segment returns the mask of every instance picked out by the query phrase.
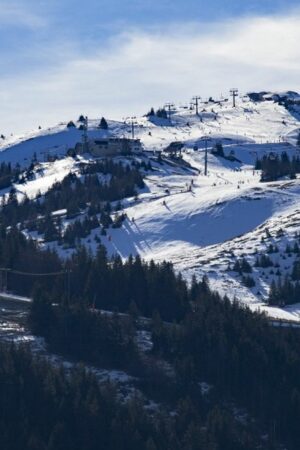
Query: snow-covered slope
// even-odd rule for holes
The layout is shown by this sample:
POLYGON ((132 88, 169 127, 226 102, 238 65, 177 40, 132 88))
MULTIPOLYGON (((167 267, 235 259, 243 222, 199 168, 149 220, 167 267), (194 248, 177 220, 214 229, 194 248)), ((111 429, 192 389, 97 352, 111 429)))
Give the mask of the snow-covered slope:
MULTIPOLYGON (((111 230, 111 240, 103 240, 109 252, 118 253, 124 258, 132 253, 140 253, 145 259, 170 260, 189 280, 193 274, 197 276, 207 275, 212 285, 219 291, 233 299, 234 297, 256 308, 262 309, 267 297, 272 279, 267 270, 266 277, 257 269, 254 274, 256 281, 255 288, 250 289, 242 285, 241 278, 226 269, 240 257, 245 255, 250 262, 254 262, 256 252, 265 253, 269 242, 261 243, 262 237, 265 237, 267 227, 274 238, 271 242, 278 244, 282 252, 288 241, 293 245, 295 232, 300 232, 300 215, 298 202, 300 193, 300 180, 275 182, 263 184, 259 183, 260 175, 251 168, 242 165, 241 171, 236 169, 235 164, 226 162, 226 167, 216 158, 210 155, 210 172, 208 178, 203 175, 181 175, 170 174, 170 176, 150 175, 146 180, 150 193, 142 195, 139 202, 125 209, 129 218, 120 230, 111 230), (281 228, 287 229, 284 238, 276 239, 276 232, 281 228), (170 190, 170 196, 165 194, 166 186, 170 190), (193 182, 191 192, 186 188, 193 182)), ((202 166, 203 154, 191 151, 183 156, 195 166, 202 166)), ((294 318, 294 311, 300 308, 290 308, 293 313, 289 313, 273 308, 269 312, 274 316, 289 319, 294 318)), ((282 273, 291 272, 292 261, 282 261, 282 273)), ((252 155, 248 151, 247 160, 252 155)))
MULTIPOLYGON (((253 170, 253 166, 257 157, 272 152, 280 154, 285 150, 290 156, 298 154, 296 143, 300 126, 297 115, 272 101, 254 103, 243 97, 235 108, 225 101, 200 105, 198 117, 190 108, 180 107, 172 112, 171 120, 145 117, 136 119, 135 132, 151 158, 151 151, 162 150, 172 141, 182 141, 185 145, 183 159, 190 167, 185 166, 170 160, 166 157, 163 164, 152 161, 154 171, 146 174, 146 187, 140 194, 138 200, 132 199, 122 202, 128 218, 120 229, 111 229, 108 236, 100 238, 110 254, 118 253, 125 258, 131 254, 140 253, 145 259, 170 260, 189 280, 193 274, 197 276, 207 275, 213 287, 232 298, 236 297, 254 308, 264 309, 274 317, 300 319, 300 306, 284 310, 264 306, 273 274, 256 268, 253 275, 256 283, 255 288, 248 288, 243 285, 239 276, 228 269, 236 259, 244 255, 250 262, 254 260, 256 252, 265 252, 267 243, 261 241, 266 234, 266 227, 281 250, 289 242, 293 242, 295 232, 300 232, 300 209, 298 205, 300 190, 300 179, 265 183, 260 183, 260 173, 253 170), (237 160, 232 161, 209 154, 208 162, 209 170, 208 176, 204 176, 204 136, 211 138, 209 146, 218 140, 222 141, 226 156, 233 150, 237 160), (286 232, 283 238, 276 237, 277 231, 284 226, 286 232)), ((66 151, 81 140, 82 131, 61 124, 57 127, 29 134, 24 138, 9 138, 0 145, 0 161, 10 161, 27 167, 35 152, 40 162, 49 154, 65 155, 66 151)), ((42 163, 34 179, 22 186, 16 186, 17 192, 33 197, 40 191, 44 192, 71 171, 76 172, 76 164, 72 158, 65 158, 52 163, 42 163)), ((130 136, 131 124, 109 121, 109 131, 97 129, 99 120, 89 120, 89 137, 118 136, 130 136)), ((88 247, 95 248, 95 235, 100 235, 100 228, 83 241, 88 247)), ((283 273, 290 272, 292 261, 279 261, 283 273)), ((60 253, 69 253, 59 248, 60 253)))
MULTIPOLYGON (((295 116, 277 103, 271 101, 254 103, 245 97, 238 102, 237 107, 233 108, 229 102, 223 101, 204 104, 200 104, 198 117, 190 108, 182 106, 174 109, 171 113, 171 123, 168 119, 150 118, 144 117, 136 119, 135 133, 142 141, 147 150, 163 149, 171 142, 177 140, 184 141, 190 148, 204 136, 209 136, 213 139, 221 139, 236 142, 264 143, 289 141, 295 143, 299 128, 299 122, 295 116)), ((55 127, 45 130, 32 131, 25 136, 11 136, 0 142, 0 161, 7 160, 24 165, 28 164, 35 152, 39 159, 43 160, 47 154, 64 154, 68 148, 73 148, 77 142, 81 142, 82 132, 76 128, 67 128, 65 122, 55 127)), ((108 135, 119 136, 130 136, 132 124, 123 122, 109 121, 109 131, 98 129, 99 119, 89 121, 89 133, 90 138, 103 137, 108 135)))

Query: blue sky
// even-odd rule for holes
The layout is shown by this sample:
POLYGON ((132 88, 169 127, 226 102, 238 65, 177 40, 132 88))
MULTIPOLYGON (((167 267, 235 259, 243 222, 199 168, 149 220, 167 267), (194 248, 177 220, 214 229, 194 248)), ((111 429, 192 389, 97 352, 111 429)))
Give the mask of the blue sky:
POLYGON ((233 85, 238 85, 242 89, 298 89, 298 46, 299 0, 255 0, 251 1, 235 0, 131 0, 127 2, 116 0, 50 0, 0 0, 0 97, 2 105, 0 132, 22 131, 40 124, 44 126, 77 115, 82 112, 97 116, 103 114, 120 117, 126 114, 140 113, 150 105, 158 106, 167 100, 187 101, 196 92, 209 96, 228 90, 233 85))

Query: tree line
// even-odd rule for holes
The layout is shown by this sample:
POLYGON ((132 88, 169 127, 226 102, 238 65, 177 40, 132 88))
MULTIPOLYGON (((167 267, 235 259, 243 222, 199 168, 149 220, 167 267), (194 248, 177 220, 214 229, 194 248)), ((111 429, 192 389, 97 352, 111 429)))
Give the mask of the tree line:
POLYGON ((130 257, 124 263, 119 256, 108 257, 105 247, 100 244, 96 253, 95 257, 88 252, 84 246, 79 247, 69 259, 62 260, 55 251, 40 249, 37 243, 30 238, 26 238, 17 228, 7 229, 3 227, 0 230, 0 266, 20 272, 29 272, 41 274, 52 273, 61 274, 53 276, 29 277, 22 274, 8 273, 8 288, 18 294, 28 296, 33 295, 35 285, 39 284, 53 302, 61 304, 65 304, 67 296, 71 304, 127 312, 133 304, 143 316, 152 317, 153 312, 157 310, 163 319, 169 321, 182 319, 188 307, 190 299, 190 293, 186 283, 181 276, 175 274, 172 264, 165 262, 157 264, 152 261, 148 263, 144 261, 139 257, 130 257))
POLYGON ((2 162, 0 165, 0 189, 4 189, 10 187, 14 183, 12 182, 16 182, 19 180, 19 176, 21 172, 20 166, 18 164, 14 167, 9 163, 2 162))
POLYGON ((40 195, 33 201, 26 197, 20 202, 18 202, 15 189, 12 188, 7 198, 3 198, 0 220, 3 225, 10 226, 21 223, 32 231, 37 230, 40 223, 48 225, 51 220, 52 212, 57 210, 66 209, 68 218, 76 216, 79 212, 88 208, 90 215, 99 213, 104 210, 107 203, 114 202, 137 194, 137 189, 144 187, 143 175, 140 170, 141 164, 136 163, 132 166, 110 161, 105 161, 92 164, 82 165, 80 169, 80 177, 73 173, 71 173, 60 182, 56 183, 42 198, 40 195), (43 216, 44 220, 40 218, 43 216))
POLYGON ((275 181, 282 177, 288 177, 292 179, 295 178, 296 174, 300 172, 300 160, 299 156, 293 156, 291 160, 286 152, 282 152, 280 156, 276 154, 272 153, 264 155, 262 159, 256 159, 255 170, 262 170, 261 181, 266 182, 271 181, 275 181))
POLYGON ((205 380, 214 386, 216 395, 229 403, 233 400, 247 409, 248 413, 264 424, 269 435, 269 444, 282 441, 290 449, 298 449, 300 444, 299 420, 300 414, 300 333, 298 329, 273 328, 264 316, 250 311, 216 295, 207 297, 203 296, 196 297, 193 310, 188 312, 180 327, 161 325, 154 330, 153 337, 155 353, 166 358, 176 366, 186 390, 200 380, 205 380))
MULTIPOLYGON (((298 423, 300 408, 300 370, 299 331, 273 328, 264 317, 241 308, 211 291, 206 278, 199 282, 194 279, 189 287, 180 275, 175 274, 171 264, 144 263, 139 257, 123 262, 118 258, 108 259, 104 248, 100 246, 96 257, 92 257, 84 248, 79 249, 68 261, 62 262, 55 253, 41 251, 31 240, 26 238, 16 229, 8 230, 2 229, 0 235, 0 263, 28 270, 30 263, 38 272, 72 270, 69 290, 64 285, 66 278, 39 279, 35 289, 31 320, 32 330, 45 336, 51 348, 78 359, 112 367, 127 367, 139 363, 131 323, 121 322, 116 316, 109 320, 92 312, 90 308, 103 308, 122 311, 135 310, 138 315, 158 317, 153 323, 153 357, 167 359, 175 368, 175 385, 160 378, 158 393, 162 398, 169 389, 171 402, 176 402, 179 411, 173 419, 167 417, 168 431, 155 433, 167 424, 155 415, 155 431, 144 434, 135 444, 135 433, 130 426, 127 433, 122 427, 118 430, 125 442, 116 448, 143 448, 151 442, 151 448, 222 449, 252 449, 258 445, 258 433, 249 422, 243 428, 234 417, 229 405, 233 402, 246 408, 257 421, 259 429, 266 429, 269 433, 269 448, 278 448, 278 441, 288 442, 289 448, 296 449, 300 442, 298 423), (213 386, 212 393, 206 401, 200 392, 199 383, 202 379, 213 386), (161 319, 169 322, 176 321, 177 325, 165 325, 161 319)), ((50 388, 51 396, 46 398, 32 391, 33 385, 40 386, 41 382, 31 377, 31 389, 27 397, 26 416, 30 416, 36 409, 30 402, 37 398, 47 404, 46 421, 49 408, 55 425, 49 430, 42 421, 37 423, 43 430, 36 431, 34 422, 26 422, 24 442, 34 437, 48 449, 57 425, 63 423, 63 431, 58 436, 66 446, 70 429, 64 418, 71 414, 74 420, 82 419, 73 403, 62 418, 53 417, 52 403, 56 390, 50 388)), ((32 289, 34 285, 20 275, 11 275, 11 284, 23 295, 32 289)), ((96 436, 102 442, 98 433, 92 435, 83 447, 83 441, 86 431, 79 428, 78 443, 70 448, 94 448, 96 436)), ((105 448, 110 448, 113 433, 107 422, 105 448)), ((148 424, 148 416, 142 415, 142 428, 148 424)), ((96 413, 95 422, 102 430, 101 420, 96 413)), ((85 408, 83 422, 88 422, 89 414, 85 408)), ((19 372, 25 377, 23 364, 19 372)), ((85 404, 90 408, 96 405, 92 402, 85 404)), ((150 377, 149 384, 154 383, 155 377, 150 377)), ((110 398, 106 407, 114 405, 110 398)), ((19 395, 26 395, 19 386, 19 395)), ((10 427, 3 438, 12 432, 10 427)))
POLYGON ((177 401, 175 406, 177 413, 172 415, 162 408, 149 415, 138 395, 123 403, 119 401, 114 387, 110 383, 99 385, 95 376, 76 366, 68 375, 62 368, 56 368, 44 361, 32 356, 25 347, 15 348, 6 344, 0 344, 0 397, 1 401, 0 416, 0 447, 7 450, 167 450, 251 450, 257 446, 259 440, 251 435, 244 425, 234 420, 233 415, 216 400, 210 408, 203 400, 200 408, 196 409, 193 402, 189 396, 182 397, 177 401))

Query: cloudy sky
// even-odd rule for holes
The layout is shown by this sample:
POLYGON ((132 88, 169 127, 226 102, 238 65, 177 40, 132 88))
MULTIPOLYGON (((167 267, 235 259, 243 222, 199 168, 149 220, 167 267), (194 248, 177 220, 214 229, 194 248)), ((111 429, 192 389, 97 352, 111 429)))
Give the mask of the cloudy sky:
POLYGON ((115 118, 144 113, 152 106, 157 107, 168 101, 188 102, 193 95, 198 94, 204 97, 226 94, 231 87, 238 87, 242 93, 251 90, 300 90, 300 29, 299 25, 300 15, 299 0, 128 0, 0 0, 0 99, 1 103, 0 124, 0 133, 17 133, 77 117, 81 113, 94 117, 105 116, 115 118))

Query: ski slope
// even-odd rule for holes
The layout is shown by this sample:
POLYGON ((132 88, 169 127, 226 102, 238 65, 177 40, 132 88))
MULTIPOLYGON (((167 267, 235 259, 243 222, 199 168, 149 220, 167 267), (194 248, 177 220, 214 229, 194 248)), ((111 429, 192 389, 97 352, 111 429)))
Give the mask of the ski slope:
MULTIPOLYGON (((239 99, 236 109, 232 107, 230 102, 222 100, 216 103, 208 102, 200 104, 198 117, 195 111, 186 106, 176 107, 171 113, 171 121, 165 119, 141 117, 135 120, 135 136, 141 139, 146 150, 162 150, 171 142, 177 140, 184 141, 187 147, 192 148, 204 136, 208 136, 214 139, 221 139, 229 142, 270 143, 287 141, 295 144, 298 131, 300 127, 297 113, 292 114, 277 103, 271 101, 255 103, 246 98, 239 99)), ((31 131, 24 136, 10 136, 0 142, 0 162, 9 160, 13 163, 18 163, 25 167, 36 152, 38 160, 44 161, 46 154, 55 155, 64 155, 69 148, 74 148, 75 144, 81 141, 82 132, 76 128, 67 128, 67 122, 51 128, 31 131)), ((101 119, 89 119, 89 129, 88 134, 90 138, 98 138, 110 136, 131 137, 131 122, 108 121, 109 127, 108 131, 97 128, 101 119)), ((74 120, 77 127, 81 124, 74 120)))
MULTIPOLYGON (((300 180, 261 184, 259 180, 259 174, 244 166, 241 171, 222 167, 212 160, 208 178, 201 174, 185 176, 186 184, 182 182, 182 175, 165 177, 162 185, 160 176, 146 180, 149 191, 153 193, 153 199, 149 194, 139 202, 125 209, 129 218, 120 230, 110 230, 110 240, 103 240, 110 254, 119 253, 124 259, 130 254, 140 254, 146 259, 154 259, 158 261, 168 260, 173 262, 176 269, 190 280, 193 274, 199 277, 207 275, 212 286, 221 293, 242 301, 254 309, 265 310, 274 317, 289 320, 297 318, 300 308, 293 306, 286 310, 264 307, 272 277, 267 275, 264 279, 258 268, 254 274, 257 283, 255 289, 249 289, 243 286, 239 277, 232 272, 227 271, 229 264, 233 264, 238 257, 246 256, 250 262, 254 262, 256 251, 266 253, 266 247, 269 242, 262 244, 261 240, 265 235, 267 227, 274 237, 277 231, 284 226, 288 233, 281 239, 274 238, 271 242, 279 245, 283 250, 287 242, 293 245, 295 232, 300 232, 300 212, 298 203, 300 191, 300 180), (182 187, 193 180, 192 191, 177 192, 182 187), (165 196, 164 190, 167 185, 171 195, 165 196)), ((184 157, 195 163, 201 161, 201 153, 192 152, 184 157)), ((286 262, 282 267, 283 274, 291 271, 293 260, 287 266, 286 262)), ((217 159, 210 155, 210 160, 217 159)))
MULTIPOLYGON (((267 227, 282 252, 287 242, 293 244, 295 233, 300 231, 300 209, 298 205, 300 190, 300 179, 265 183, 260 183, 260 173, 253 170, 256 158, 272 152, 280 154, 285 151, 291 156, 298 153, 296 142, 300 127, 297 113, 288 111, 277 103, 270 101, 255 103, 246 98, 240 98, 236 109, 225 101, 200 105, 199 115, 185 106, 177 107, 171 114, 171 120, 145 117, 136 119, 135 134, 142 141, 145 151, 141 159, 149 157, 154 170, 148 173, 145 180, 146 186, 137 199, 128 199, 122 203, 128 218, 120 229, 110 229, 107 237, 100 235, 100 229, 93 230, 90 236, 81 241, 94 252, 96 248, 95 236, 98 235, 110 254, 118 253, 123 259, 132 254, 140 254, 144 259, 169 260, 189 281, 192 276, 208 276, 212 287, 231 298, 235 298, 254 309, 263 310, 273 317, 288 320, 300 320, 300 306, 296 305, 283 309, 269 307, 265 305, 273 275, 256 267, 253 274, 256 284, 254 288, 246 288, 237 274, 229 270, 236 259, 243 256, 253 262, 256 252, 265 252, 267 243, 262 242, 267 227), (185 148, 183 154, 184 165, 164 157, 164 164, 159 164, 152 155, 158 150, 162 150, 173 141, 183 141, 185 148), (209 147, 219 140, 223 143, 225 155, 233 151, 237 161, 232 161, 209 154, 208 161, 208 176, 204 175, 204 137, 210 138, 209 147), (283 237, 277 239, 276 234, 282 226, 287 231, 283 237)), ((65 123, 51 129, 29 133, 24 137, 12 137, 0 144, 0 162, 7 161, 26 167, 35 153, 41 164, 33 179, 22 185, 15 186, 20 199, 24 194, 31 198, 44 193, 57 181, 61 181, 68 173, 77 171, 75 159, 64 157, 68 149, 73 148, 81 139, 82 132, 74 128, 68 129, 65 123), (58 155, 62 158, 54 162, 43 162, 47 154, 58 155)), ((110 130, 105 131, 97 128, 100 119, 89 121, 89 138, 112 136, 130 136, 131 125, 123 122, 108 121, 110 130)), ((278 254, 282 273, 290 273, 293 259, 282 261, 278 254)), ((56 243, 49 243, 65 257, 73 251, 62 249, 56 243)))

